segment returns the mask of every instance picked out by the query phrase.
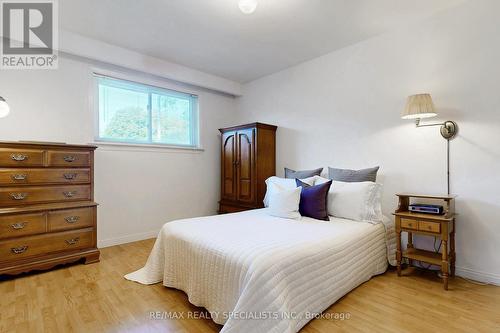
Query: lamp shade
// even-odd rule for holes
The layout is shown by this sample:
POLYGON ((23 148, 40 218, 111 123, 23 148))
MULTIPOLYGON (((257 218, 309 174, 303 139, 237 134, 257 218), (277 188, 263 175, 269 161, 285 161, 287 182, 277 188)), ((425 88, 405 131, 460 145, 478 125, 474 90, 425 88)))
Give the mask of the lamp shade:
POLYGON ((401 116, 404 119, 413 119, 428 118, 436 116, 437 114, 435 107, 430 94, 416 94, 408 97, 406 106, 401 116))
POLYGON ((9 114, 10 110, 8 105, 5 100, 5 99, 0 96, 0 118, 5 117, 9 114))

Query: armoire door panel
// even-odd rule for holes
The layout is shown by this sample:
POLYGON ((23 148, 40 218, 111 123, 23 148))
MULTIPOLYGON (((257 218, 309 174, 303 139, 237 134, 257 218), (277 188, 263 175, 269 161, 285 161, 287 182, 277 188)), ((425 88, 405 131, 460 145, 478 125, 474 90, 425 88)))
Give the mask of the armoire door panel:
POLYGON ((236 199, 236 174, 235 170, 236 154, 236 132, 223 133, 222 161, 223 165, 222 166, 222 197, 228 199, 236 199))
POLYGON ((254 185, 253 187, 254 169, 253 165, 254 163, 254 129, 250 129, 246 130, 241 130, 237 132, 237 150, 238 154, 237 165, 237 196, 239 201, 253 202, 254 198, 254 185))
POLYGON ((238 195, 238 199, 241 201, 253 201, 252 198, 252 193, 251 180, 244 179, 240 179, 238 184, 239 186, 238 195))

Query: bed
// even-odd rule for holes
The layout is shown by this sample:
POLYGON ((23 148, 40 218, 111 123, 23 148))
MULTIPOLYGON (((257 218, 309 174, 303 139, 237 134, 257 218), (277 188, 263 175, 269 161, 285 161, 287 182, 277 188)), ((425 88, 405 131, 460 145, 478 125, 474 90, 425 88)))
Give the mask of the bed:
POLYGON ((145 267, 124 277, 143 284, 159 284, 185 291, 191 303, 207 309, 216 323, 224 325, 221 332, 297 332, 309 321, 351 290, 375 275, 385 272, 389 264, 395 265, 395 244, 394 223, 385 217, 383 223, 358 222, 331 217, 330 223, 305 217, 295 220, 269 216, 265 208, 237 213, 173 221, 165 224, 160 232, 145 267))

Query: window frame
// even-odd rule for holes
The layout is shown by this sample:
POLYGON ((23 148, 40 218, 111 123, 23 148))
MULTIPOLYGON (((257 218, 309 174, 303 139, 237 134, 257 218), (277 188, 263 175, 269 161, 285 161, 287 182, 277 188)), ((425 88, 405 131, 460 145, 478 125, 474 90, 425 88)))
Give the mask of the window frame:
MULTIPOLYGON (((91 107, 93 108, 94 120, 94 143, 101 145, 121 146, 125 147, 164 148, 178 150, 185 150, 204 151, 201 144, 200 107, 200 98, 198 94, 187 89, 179 89, 173 85, 169 85, 164 82, 151 80, 145 80, 138 77, 111 72, 103 70, 91 70, 91 88, 92 92, 91 97, 91 107), (136 84, 147 89, 150 97, 153 92, 171 91, 173 95, 178 94, 196 96, 196 104, 191 111, 191 117, 194 123, 190 123, 191 140, 193 140, 193 144, 189 145, 169 143, 160 143, 149 141, 139 141, 104 138, 100 137, 100 121, 99 98, 99 78, 108 78, 112 80, 124 81, 124 83, 136 84)), ((151 118, 151 103, 148 103, 148 113, 151 118)), ((148 131, 152 131, 152 125, 150 120, 148 126, 148 131)))

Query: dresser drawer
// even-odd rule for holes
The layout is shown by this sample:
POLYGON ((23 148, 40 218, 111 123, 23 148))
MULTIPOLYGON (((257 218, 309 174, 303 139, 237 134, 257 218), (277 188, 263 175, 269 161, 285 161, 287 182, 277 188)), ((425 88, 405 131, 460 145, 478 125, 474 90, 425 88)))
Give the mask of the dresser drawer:
POLYGON ((78 151, 48 151, 48 166, 80 167, 90 166, 90 152, 84 151, 86 152, 78 151))
POLYGON ((418 230, 418 222, 417 220, 401 218, 401 228, 407 229, 418 230))
POLYGON ((36 213, 32 214, 22 214, 3 216, 0 217, 0 239, 18 237, 42 233, 46 232, 46 217, 45 213, 36 213))
POLYGON ((62 210, 52 211, 48 213, 48 231, 59 231, 73 229, 77 229, 86 227, 90 227, 94 225, 94 208, 90 207, 91 208, 80 208, 76 209, 62 210))
POLYGON ((14 166, 44 166, 44 151, 42 150, 20 149, 0 148, 0 166, 5 166, 9 167, 14 166))
POLYGON ((436 222, 419 221, 419 230, 422 231, 430 232, 435 233, 440 233, 441 231, 441 224, 436 222))
POLYGON ((91 194, 90 196, 91 190, 90 185, 73 185, 69 186, 50 186, 10 187, 0 188, 0 205, 5 206, 30 204, 35 203, 65 201, 90 200, 91 194))
POLYGON ((0 241, 0 261, 13 261, 25 258, 64 251, 69 251, 93 247, 93 229, 82 229, 84 230, 79 230, 25 237, 7 240, 5 241, 0 241))
POLYGON ((83 183, 90 183, 90 169, 0 169, 0 185, 31 184, 60 184, 83 183))

